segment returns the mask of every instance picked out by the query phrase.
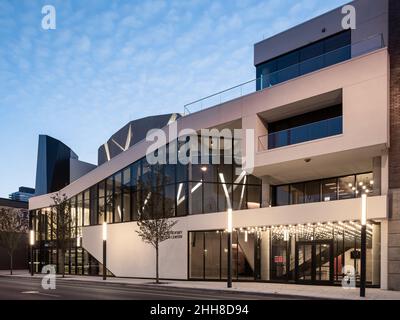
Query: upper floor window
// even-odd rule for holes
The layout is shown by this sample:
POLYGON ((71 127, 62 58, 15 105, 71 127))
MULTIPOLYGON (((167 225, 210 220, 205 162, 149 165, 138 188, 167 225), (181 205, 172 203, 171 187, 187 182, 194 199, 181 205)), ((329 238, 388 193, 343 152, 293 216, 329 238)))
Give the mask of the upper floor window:
POLYGON ((256 66, 257 78, 257 91, 274 85, 297 77, 346 60, 351 59, 351 31, 347 30, 290 52, 256 66))
POLYGON ((267 150, 314 140, 336 135, 341 134, 343 130, 342 119, 342 105, 338 105, 322 109, 297 116, 274 122, 268 123, 268 136, 259 137, 263 140, 268 139, 262 143, 263 146, 267 142, 267 150))
POLYGON ((374 188, 373 173, 364 173, 362 174, 352 175, 334 178, 330 178, 305 182, 296 183, 276 186, 272 186, 272 206, 279 206, 317 202, 324 202, 338 200, 350 199, 360 197, 362 193, 366 193, 369 195, 376 195, 380 192, 374 188))

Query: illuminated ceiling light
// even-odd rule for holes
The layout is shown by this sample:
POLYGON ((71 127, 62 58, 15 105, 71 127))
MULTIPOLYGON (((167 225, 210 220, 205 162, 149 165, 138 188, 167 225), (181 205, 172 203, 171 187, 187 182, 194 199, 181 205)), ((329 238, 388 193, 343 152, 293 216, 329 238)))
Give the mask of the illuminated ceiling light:
POLYGON ((373 185, 374 184, 374 180, 371 180, 370 183, 370 185, 373 185))
POLYGON ((364 191, 366 188, 365 184, 362 188, 364 191))
POLYGON ((201 171, 206 172, 207 171, 207 167, 206 166, 202 166, 201 169, 201 171))
POLYGON ((354 187, 352 187, 352 191, 355 191, 357 189, 354 187))
POLYGON ((348 185, 350 188, 354 186, 352 185, 354 184, 350 183, 348 185))
POLYGON ((363 182, 359 182, 359 186, 362 186, 363 184, 363 182))
POLYGON ((368 194, 370 191, 369 189, 366 189, 365 192, 366 193, 368 194))

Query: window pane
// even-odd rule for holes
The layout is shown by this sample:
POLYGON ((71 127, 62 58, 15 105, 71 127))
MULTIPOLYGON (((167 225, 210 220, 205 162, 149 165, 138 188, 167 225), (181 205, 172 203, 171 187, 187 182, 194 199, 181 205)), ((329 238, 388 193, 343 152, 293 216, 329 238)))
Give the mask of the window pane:
POLYGON ((303 183, 299 183, 297 184, 292 184, 290 188, 290 203, 293 204, 299 204, 304 203, 304 185, 303 183))
POLYGON ((320 182, 318 181, 313 181, 311 182, 307 182, 305 185, 305 201, 306 203, 319 202, 320 200, 320 182))
POLYGON ((243 184, 244 185, 234 185, 233 188, 233 210, 240 210, 247 209, 247 205, 246 207, 247 201, 247 186, 243 184))
POLYGON ((169 185, 165 186, 165 216, 168 217, 174 217, 175 215, 175 206, 176 196, 175 189, 175 185, 173 184, 174 185, 169 185))
POLYGON ((160 218, 164 217, 163 202, 163 190, 164 190, 163 186, 158 186, 156 187, 155 187, 152 193, 152 198, 153 216, 151 217, 156 218, 160 218))
POLYGON ((286 54, 283 56, 277 59, 277 63, 278 65, 277 69, 280 70, 281 70, 288 67, 298 63, 299 61, 299 53, 298 51, 294 51, 294 52, 286 54))
MULTIPOLYGON (((205 258, 205 279, 220 279, 220 246, 221 248, 220 239, 220 233, 213 231, 211 232, 205 232, 205 248, 204 252, 205 258)), ((227 246, 225 245, 223 248, 227 246)))
POLYGON ((275 202, 276 206, 281 206, 288 205, 289 203, 289 186, 287 185, 283 185, 285 186, 277 186, 275 189, 276 194, 275 197, 275 202))
POLYGON ((134 221, 137 221, 139 218, 142 212, 142 201, 141 199, 142 195, 142 191, 140 190, 138 191, 134 191, 132 194, 132 216, 134 221))
POLYGON ((374 188, 373 184, 374 184, 373 178, 373 174, 371 173, 367 173, 365 174, 361 174, 356 176, 357 190, 359 190, 359 193, 356 195, 360 198, 363 193, 367 193, 369 195, 373 195, 374 188))
POLYGON ((322 201, 328 201, 337 200, 337 190, 338 192, 337 179, 335 178, 333 179, 327 179, 322 181, 322 201))
POLYGON ((355 193, 352 188, 355 188, 355 176, 351 175, 352 176, 343 177, 339 178, 339 199, 347 199, 354 198, 355 193))
POLYGON ((122 183, 122 172, 118 173, 114 176, 114 222, 121 222, 122 220, 122 189, 121 191, 122 183))
POLYGON ((261 187, 259 186, 249 186, 251 185, 247 186, 247 208, 249 209, 253 209, 260 208, 261 206, 260 202, 261 200, 261 187))
POLYGON ((324 39, 325 52, 329 52, 343 47, 351 44, 351 31, 347 31, 331 37, 325 40, 324 39))
POLYGON ((132 165, 131 168, 131 186, 138 186, 139 182, 140 182, 141 174, 141 161, 138 161, 132 165))
POLYGON ((123 171, 123 185, 126 186, 130 186, 131 184, 131 170, 132 169, 128 168, 123 171))
POLYGON ((109 223, 113 223, 113 177, 111 177, 106 180, 106 196, 105 200, 106 212, 106 222, 109 223))
POLYGON ((179 183, 177 187, 177 193, 176 197, 177 201, 177 216, 182 216, 187 215, 188 209, 187 211, 188 188, 188 184, 186 183, 179 183))
POLYGON ((123 221, 126 222, 131 220, 131 199, 130 188, 126 187, 124 188, 123 189, 123 221))
POLYGON ((98 214, 98 202, 97 189, 97 185, 96 185, 90 188, 90 224, 92 225, 96 225, 98 222, 98 218, 97 220, 98 214))
POLYGON ((83 211, 84 219, 84 226, 86 226, 90 225, 90 193, 88 189, 84 194, 84 213, 83 211))
POLYGON ((190 259, 189 268, 190 268, 189 273, 189 277, 193 279, 204 279, 204 261, 203 257, 204 253, 204 232, 190 232, 189 237, 190 241, 189 248, 189 255, 190 259))
POLYGON ((203 198, 204 204, 204 213, 208 213, 217 212, 217 196, 218 184, 205 183, 204 188, 204 200, 203 198))
POLYGON ((324 47, 323 42, 319 42, 312 44, 305 47, 300 50, 300 61, 303 61, 323 55, 324 51, 324 47))
POLYGON ((203 212, 202 203, 202 197, 203 183, 201 182, 192 182, 191 185, 192 185, 191 196, 192 197, 191 201, 192 209, 191 213, 194 214, 200 214, 203 212))

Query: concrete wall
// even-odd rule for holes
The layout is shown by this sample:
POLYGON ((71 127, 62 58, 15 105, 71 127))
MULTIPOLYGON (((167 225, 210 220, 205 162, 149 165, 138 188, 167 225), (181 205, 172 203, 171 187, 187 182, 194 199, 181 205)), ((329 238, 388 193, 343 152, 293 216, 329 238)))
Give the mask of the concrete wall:
MULTIPOLYGON (((290 29, 258 43, 254 47, 254 64, 256 65, 311 43, 343 31, 341 23, 344 16, 341 12, 342 6, 336 9, 290 29), (325 28, 325 32, 321 31, 325 28)), ((384 43, 387 44, 388 36, 388 0, 357 0, 350 3, 356 8, 357 18, 357 28, 352 31, 352 43, 356 44, 370 37, 381 33, 384 39, 384 43)), ((360 52, 353 52, 353 56, 357 55, 360 52)), ((363 48, 359 47, 356 51, 363 48)))

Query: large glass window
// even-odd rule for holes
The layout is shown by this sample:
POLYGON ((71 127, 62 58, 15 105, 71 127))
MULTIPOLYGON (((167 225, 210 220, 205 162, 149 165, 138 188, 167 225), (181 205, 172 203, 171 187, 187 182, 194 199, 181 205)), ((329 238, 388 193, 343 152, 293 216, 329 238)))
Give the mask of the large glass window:
POLYGON ((131 221, 131 168, 128 168, 123 171, 122 196, 122 219, 124 222, 131 221))
POLYGON ((349 199, 354 197, 356 188, 355 185, 355 175, 350 175, 352 176, 348 176, 339 178, 339 199, 349 199))
POLYGON ((122 204, 123 206, 122 197, 122 173, 120 172, 114 176, 114 222, 118 223, 123 221, 123 216, 122 218, 123 213, 123 209, 122 204))
POLYGON ((288 205, 289 203, 289 185, 284 185, 282 186, 277 186, 275 189, 275 205, 277 206, 281 206, 288 205))
POLYGON ((290 203, 293 204, 299 204, 304 203, 304 183, 297 183, 299 184, 294 184, 290 186, 290 203))
POLYGON ((257 90, 263 89, 268 87, 294 78, 349 59, 351 58, 351 31, 345 31, 321 40, 280 56, 256 66, 257 70, 257 90))
POLYGON ((322 181, 322 201, 328 201, 337 200, 338 193, 338 189, 337 180, 336 178, 332 179, 327 179, 322 181))
POLYGON ((320 182, 318 181, 313 181, 305 183, 305 202, 308 203, 315 202, 319 202, 320 200, 320 182))
POLYGON ((362 173, 364 174, 351 175, 342 177, 325 179, 299 183, 276 186, 272 186, 272 203, 276 206, 281 206, 291 204, 310 203, 314 202, 350 199, 361 196, 362 193, 366 193, 370 196, 379 191, 374 191, 374 183, 372 173, 362 173))

